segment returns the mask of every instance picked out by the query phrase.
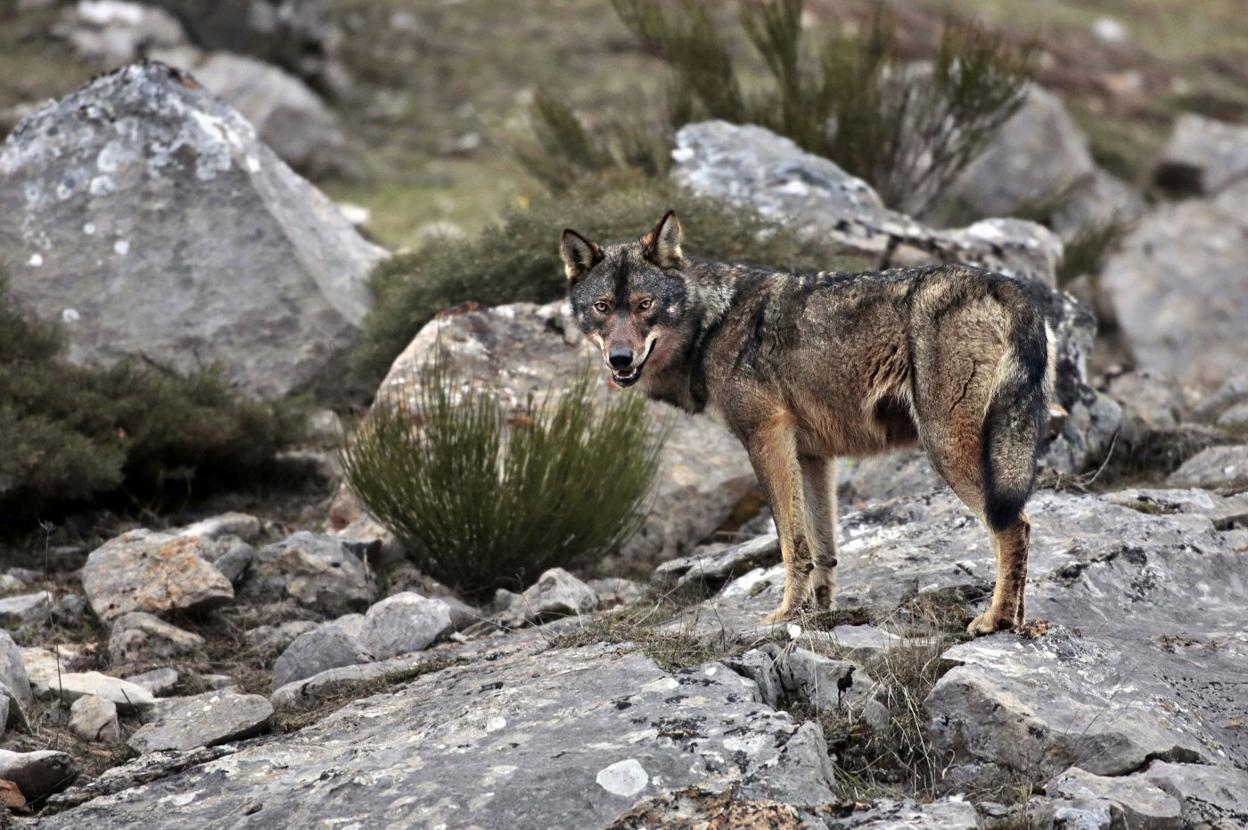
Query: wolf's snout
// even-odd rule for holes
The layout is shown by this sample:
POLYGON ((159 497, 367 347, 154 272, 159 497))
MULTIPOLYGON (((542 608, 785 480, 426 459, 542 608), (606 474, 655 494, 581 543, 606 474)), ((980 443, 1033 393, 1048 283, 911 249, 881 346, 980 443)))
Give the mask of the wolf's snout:
POLYGON ((608 358, 608 362, 612 369, 620 370, 628 368, 633 363, 633 352, 630 346, 626 345, 614 345, 610 347, 608 358))

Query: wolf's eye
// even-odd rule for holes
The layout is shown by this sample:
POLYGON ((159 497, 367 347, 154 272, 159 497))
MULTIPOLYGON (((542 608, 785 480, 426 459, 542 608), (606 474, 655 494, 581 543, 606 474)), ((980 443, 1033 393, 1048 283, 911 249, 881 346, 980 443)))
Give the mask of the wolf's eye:
POLYGON ((606 314, 609 309, 608 303, 599 301, 601 302, 595 302, 594 306, 595 310, 602 314, 606 314))
POLYGON ((647 298, 640 301, 638 305, 638 310, 643 312, 648 310, 652 307, 654 302, 653 298, 647 298))

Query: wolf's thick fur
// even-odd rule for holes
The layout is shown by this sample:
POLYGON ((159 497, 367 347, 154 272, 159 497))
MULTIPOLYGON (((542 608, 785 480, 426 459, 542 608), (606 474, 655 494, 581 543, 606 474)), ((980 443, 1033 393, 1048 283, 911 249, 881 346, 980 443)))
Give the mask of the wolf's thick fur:
POLYGON ((1034 484, 1036 460, 1053 386, 1052 336, 1026 284, 991 272, 958 265, 857 274, 821 273, 797 275, 748 266, 687 259, 682 252, 680 222, 670 211, 654 229, 637 241, 602 247, 567 229, 560 243, 573 309, 582 329, 598 344, 618 385, 639 384, 648 396, 674 404, 689 412, 716 411, 743 443, 772 506, 786 570, 784 600, 768 620, 787 619, 802 606, 830 607, 834 588, 836 499, 834 457, 868 455, 917 444, 923 446, 936 470, 988 528, 996 554, 997 579, 990 608, 970 624, 972 634, 1022 626, 1030 524, 1022 510, 1034 484))

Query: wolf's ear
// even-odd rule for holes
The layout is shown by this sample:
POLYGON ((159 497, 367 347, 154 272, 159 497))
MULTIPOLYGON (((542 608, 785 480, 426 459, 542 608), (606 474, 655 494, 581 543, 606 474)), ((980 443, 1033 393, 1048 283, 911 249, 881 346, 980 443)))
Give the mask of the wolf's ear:
POLYGON ((677 267, 684 263, 681 247, 683 233, 681 225, 674 211, 669 210, 654 228, 641 239, 646 257, 661 268, 677 267))
POLYGON ((565 229, 561 234, 560 252, 565 268, 565 272, 570 284, 574 284, 582 278, 602 259, 603 255, 601 248, 594 243, 589 241, 573 230, 565 229))

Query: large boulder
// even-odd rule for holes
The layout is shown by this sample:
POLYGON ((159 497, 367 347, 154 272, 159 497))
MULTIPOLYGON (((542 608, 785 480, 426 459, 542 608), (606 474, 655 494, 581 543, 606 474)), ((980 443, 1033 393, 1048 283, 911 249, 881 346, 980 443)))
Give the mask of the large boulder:
POLYGON ((233 601, 234 592, 230 581, 203 557, 202 545, 197 537, 180 537, 139 528, 114 538, 91 553, 82 572, 84 591, 93 611, 99 619, 108 623, 129 612, 138 611, 157 614, 173 611, 205 611, 233 601))
POLYGON ((1212 194, 1231 183, 1248 176, 1248 126, 1231 124, 1190 113, 1179 117, 1170 138, 1159 154, 1153 173, 1154 182, 1160 187, 1183 194, 1212 194))
POLYGON ((1101 305, 1115 317, 1125 346, 1138 367, 1172 374, 1192 392, 1191 399, 1197 400, 1243 368, 1244 343, 1248 341, 1248 244, 1248 179, 1226 187, 1216 198, 1162 205, 1144 217, 1122 243, 1120 250, 1108 259, 1099 281, 1101 305))
POLYGON ((391 596, 371 606, 364 616, 362 631, 362 640, 375 658, 384 659, 403 654, 422 650, 453 630, 450 608, 442 599, 431 599, 412 592, 402 592, 391 596))
POLYGON ((330 669, 368 662, 374 657, 364 644, 346 628, 336 623, 327 623, 298 636, 283 652, 274 663, 272 685, 274 689, 330 669))
POLYGON ((887 209, 869 184, 848 174, 830 160, 803 151, 793 142, 761 127, 714 121, 686 125, 677 132, 672 179, 699 195, 751 207, 762 216, 833 243, 850 253, 875 259, 881 266, 960 261, 1053 285, 1062 250, 1061 240, 1046 228, 1032 222, 999 218, 987 219, 958 230, 933 229, 901 213, 887 209))
MULTIPOLYGON (((423 328, 393 364, 379 388, 377 398, 388 405, 413 404, 419 399, 420 368, 442 347, 454 369, 472 378, 496 384, 509 405, 523 405, 530 396, 538 397, 569 384, 596 351, 568 316, 566 305, 558 302, 543 306, 522 303, 487 309, 470 309, 441 315, 423 328)), ((648 564, 684 553, 718 528, 754 486, 755 479, 745 452, 736 438, 709 418, 684 415, 666 404, 647 402, 648 416, 656 425, 670 417, 672 428, 662 456, 657 492, 640 533, 625 546, 624 557, 635 563, 648 564)), ((601 400, 627 392, 609 387, 604 378, 597 392, 601 400)))
POLYGON ((1006 216, 1015 214, 1021 209, 1055 201, 1093 173, 1094 167, 1085 136, 1080 132, 1058 96, 1033 83, 1029 89, 1020 108, 1001 127, 987 145, 961 173, 948 190, 947 198, 963 210, 979 216, 1006 216))
POLYGON ((365 278, 385 252, 362 239, 326 197, 298 176, 258 139, 255 128, 231 107, 209 96, 191 76, 158 63, 131 65, 101 77, 59 101, 47 103, 24 119, 0 148, 0 267, 9 273, 11 291, 41 315, 65 322, 72 360, 100 364, 135 354, 184 372, 219 363, 225 378, 250 394, 277 396, 316 382, 350 347, 371 302, 365 278))

